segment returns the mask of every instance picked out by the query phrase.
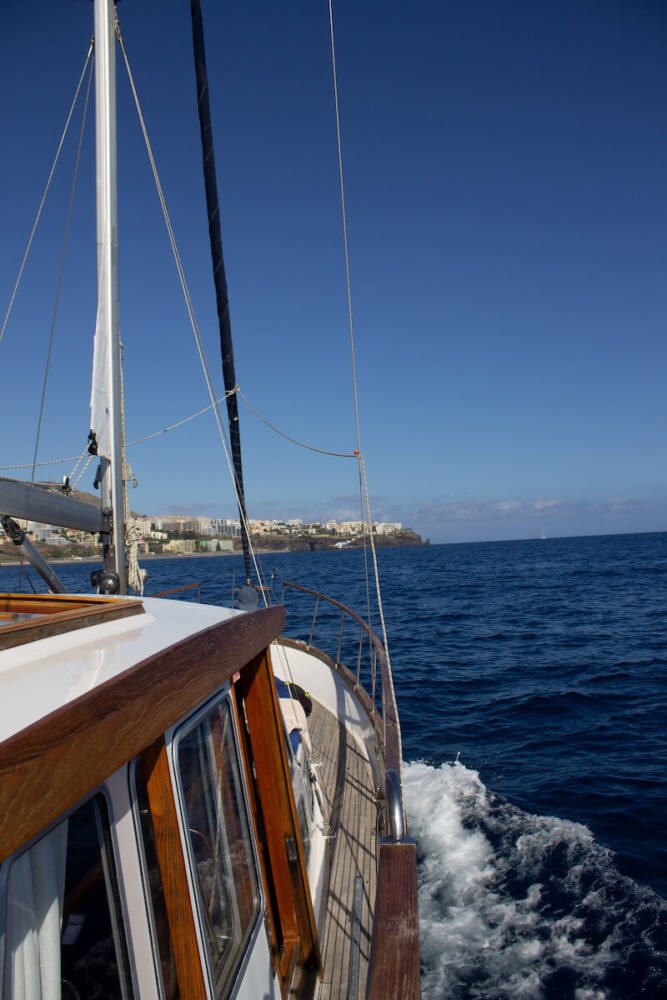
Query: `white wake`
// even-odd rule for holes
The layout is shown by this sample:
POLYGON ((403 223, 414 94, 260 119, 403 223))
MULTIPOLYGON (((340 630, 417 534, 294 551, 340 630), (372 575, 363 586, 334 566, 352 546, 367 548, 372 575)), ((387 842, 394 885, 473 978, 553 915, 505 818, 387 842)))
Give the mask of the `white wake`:
POLYGON ((420 859, 419 889, 424 998, 509 998, 571 997, 575 1000, 599 1000, 620 994, 606 984, 634 932, 636 910, 651 906, 664 910, 661 898, 617 874, 611 852, 599 846, 586 826, 556 818, 527 814, 487 790, 477 772, 457 763, 435 767, 419 762, 405 765, 404 784, 411 835, 417 838, 420 859))

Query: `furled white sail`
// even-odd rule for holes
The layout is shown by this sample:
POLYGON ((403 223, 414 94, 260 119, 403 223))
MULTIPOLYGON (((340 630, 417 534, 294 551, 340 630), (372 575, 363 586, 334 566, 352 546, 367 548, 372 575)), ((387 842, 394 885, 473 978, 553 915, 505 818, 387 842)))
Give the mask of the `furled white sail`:
POLYGON ((98 303, 94 342, 93 367, 90 405, 91 413, 90 426, 95 436, 98 455, 111 460, 111 438, 110 429, 111 415, 110 382, 111 376, 110 372, 109 343, 107 333, 109 321, 106 297, 102 292, 108 285, 108 279, 104 272, 104 254, 98 252, 99 284, 100 293, 98 297, 98 303))

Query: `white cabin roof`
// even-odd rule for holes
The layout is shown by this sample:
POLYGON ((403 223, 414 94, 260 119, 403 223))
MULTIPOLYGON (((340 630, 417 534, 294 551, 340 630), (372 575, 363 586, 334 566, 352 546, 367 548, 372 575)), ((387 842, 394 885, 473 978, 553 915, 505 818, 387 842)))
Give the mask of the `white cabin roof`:
POLYGON ((147 658, 198 632, 243 613, 232 609, 165 599, 146 598, 141 600, 146 613, 92 625, 69 632, 32 641, 0 652, 0 743, 47 715, 122 673, 147 658))

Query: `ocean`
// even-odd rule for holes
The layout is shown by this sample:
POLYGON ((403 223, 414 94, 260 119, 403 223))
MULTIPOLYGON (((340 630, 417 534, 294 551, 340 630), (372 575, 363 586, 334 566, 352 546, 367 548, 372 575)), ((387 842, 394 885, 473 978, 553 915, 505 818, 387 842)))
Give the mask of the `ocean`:
MULTIPOLYGON (((405 789, 410 828, 418 843, 424 998, 546 1000, 667 997, 667 533, 432 546, 378 551, 383 597, 403 735, 405 789)), ((280 596, 280 579, 290 579, 328 594, 361 611, 366 603, 362 552, 273 553, 261 559, 280 596)), ((150 561, 147 593, 203 580, 201 600, 228 603, 233 584, 241 582, 238 557, 180 558, 150 561)), ((307 637, 312 606, 288 591, 288 632, 307 637)), ((71 590, 88 590, 89 564, 69 564, 58 569, 71 590)), ((338 618, 322 611, 318 625, 336 647, 338 618)), ((0 588, 15 589, 19 570, 0 569, 0 588)), ((342 639, 348 662, 356 660, 354 635, 342 639)), ((178 596, 197 597, 197 589, 178 596)))

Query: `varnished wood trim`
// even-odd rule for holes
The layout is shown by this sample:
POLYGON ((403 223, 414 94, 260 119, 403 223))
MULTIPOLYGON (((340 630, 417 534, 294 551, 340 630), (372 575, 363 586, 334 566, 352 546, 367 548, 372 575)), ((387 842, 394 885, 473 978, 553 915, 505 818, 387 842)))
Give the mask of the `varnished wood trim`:
MULTIPOLYGON (((291 943, 296 935, 300 940, 301 962, 321 969, 316 927, 288 762, 283 727, 268 650, 243 669, 238 685, 242 695, 247 727, 249 751, 254 767, 254 778, 270 863, 270 876, 274 884, 271 895, 276 901, 277 911, 272 915, 284 942, 291 943), (295 861, 288 860, 286 844, 289 836, 298 852, 295 861)), ((291 955, 289 949, 284 948, 280 963, 282 976, 290 975, 291 955)), ((290 984, 283 981, 283 989, 290 984)))
POLYGON ((274 919, 274 906, 270 897, 271 887, 269 872, 269 862, 266 855, 266 846, 261 823, 249 753, 245 720, 240 692, 237 684, 233 685, 231 702, 236 729, 239 739, 241 759, 245 780, 253 838, 259 860, 260 876, 267 904, 266 911, 268 937, 274 965, 280 948, 279 932, 274 919))
POLYGON ((149 745, 175 723, 209 697, 276 637, 284 623, 284 608, 276 607, 239 615, 189 637, 152 656, 45 717, 0 745, 0 861, 91 791, 110 774, 149 745))
POLYGON ((14 612, 44 615, 52 615, 85 608, 98 610, 115 605, 135 604, 141 606, 141 599, 119 598, 100 596, 87 596, 55 594, 13 593, 0 593, 0 609, 4 612, 14 612))
POLYGON ((207 992, 201 961, 182 846, 165 742, 161 736, 142 755, 146 778, 148 798, 155 837, 155 844, 161 878, 175 968, 181 997, 196 1000, 206 1000, 207 992))
POLYGON ((282 997, 287 997, 294 968, 299 956, 299 936, 295 910, 290 904, 290 896, 282 905, 287 907, 287 920, 281 921, 275 880, 270 857, 261 809, 257 799, 255 775, 249 744, 249 738, 240 684, 234 684, 233 690, 234 696, 233 703, 235 720, 240 738, 241 751, 255 843, 260 864, 260 873, 266 906, 266 922, 272 962, 279 979, 282 997))
POLYGON ((119 618, 127 618, 131 615, 143 615, 144 607, 141 601, 110 601, 98 607, 90 607, 86 605, 66 611, 42 611, 30 606, 21 609, 17 607, 12 608, 17 614, 26 612, 41 616, 34 621, 18 622, 11 625, 3 625, 0 629, 0 650, 21 646, 28 642, 34 642, 38 639, 47 639, 54 635, 61 635, 65 632, 74 632, 78 629, 113 621, 119 618))
POLYGON ((0 651, 30 642, 125 617, 143 613, 144 607, 140 600, 131 600, 100 598, 86 598, 62 596, 0 594, 0 612, 40 616, 33 620, 9 624, 0 628, 0 651))
POLYGON ((416 846, 412 843, 383 843, 380 848, 380 858, 367 1000, 420 1000, 419 926, 416 869, 416 846))

